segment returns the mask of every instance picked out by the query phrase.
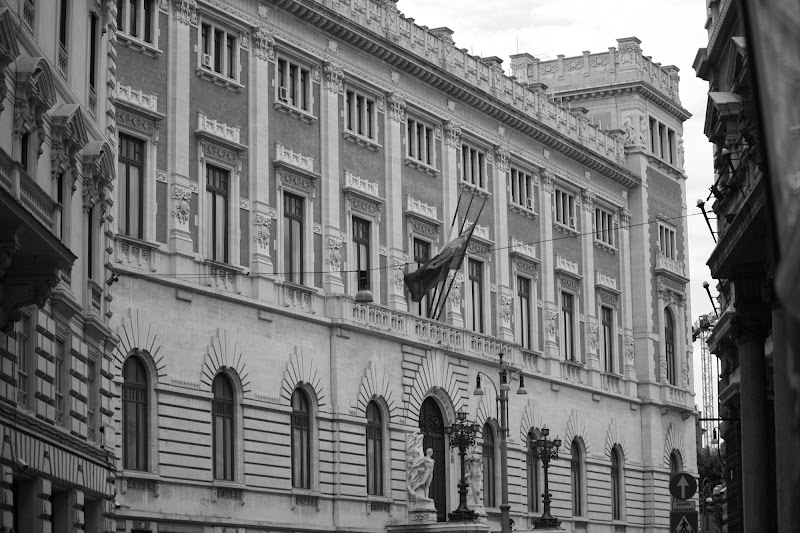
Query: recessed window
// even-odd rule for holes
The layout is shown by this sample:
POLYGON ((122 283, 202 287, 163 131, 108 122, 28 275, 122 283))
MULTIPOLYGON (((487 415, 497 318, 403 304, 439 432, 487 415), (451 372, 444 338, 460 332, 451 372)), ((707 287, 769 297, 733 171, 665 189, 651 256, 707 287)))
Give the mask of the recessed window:
POLYGON ((142 471, 147 470, 148 455, 147 451, 148 435, 148 382, 146 370, 141 361, 135 356, 130 356, 123 367, 122 404, 122 426, 123 468, 142 471))
POLYGON ((155 0, 117 0, 117 30, 147 43, 153 44, 154 40, 154 29, 156 25, 155 17, 156 15, 155 0))
POLYGON ((371 401, 367 407, 366 446, 367 474, 367 493, 370 495, 383 495, 383 426, 381 413, 379 408, 375 402, 371 401))
POLYGON ((620 454, 618 448, 614 447, 611 452, 611 500, 612 520, 622 520, 622 483, 623 479, 622 470, 622 464, 620 460, 620 454))
POLYGON ((471 185, 482 189, 486 189, 485 162, 485 153, 486 152, 462 143, 461 150, 462 159, 461 164, 461 177, 463 181, 471 185))
POLYGON ((278 58, 277 62, 277 78, 276 87, 277 93, 276 98, 279 103, 310 113, 311 86, 309 69, 291 60, 284 58, 278 58))
POLYGON ((574 300, 575 298, 573 294, 561 291, 561 328, 562 336, 561 349, 564 360, 576 362, 574 332, 575 334, 574 313, 574 300))
POLYGON ((144 234, 144 214, 143 210, 144 202, 144 141, 135 138, 121 133, 119 139, 118 175, 119 203, 119 211, 118 215, 119 231, 123 234, 142 239, 144 234))
POLYGON ((304 258, 303 245, 303 228, 304 198, 290 193, 284 193, 284 208, 283 263, 284 276, 287 281, 299 284, 303 284, 303 262, 304 258))
POLYGON ((665 346, 666 368, 666 377, 668 382, 672 385, 676 385, 675 350, 675 322, 671 309, 665 308, 664 312, 665 322, 665 346))
POLYGON ((376 137, 376 108, 374 99, 371 98, 358 91, 349 88, 346 92, 346 106, 345 129, 349 132, 374 141, 376 137))
POLYGON ((534 188, 534 183, 532 175, 516 168, 512 168, 510 173, 511 187, 511 201, 513 205, 516 205, 530 211, 535 211, 534 188))
POLYGON ((493 429, 490 424, 486 423, 483 429, 483 443, 481 447, 483 464, 483 477, 484 505, 487 507, 496 507, 495 472, 495 442, 493 429))
POLYGON ((659 158, 670 164, 675 164, 676 156, 676 132, 663 123, 654 118, 649 117, 650 137, 650 152, 659 158))
POLYGON ((94 441, 98 438, 97 426, 98 422, 97 407, 97 403, 99 395, 97 388, 97 359, 95 355, 91 355, 87 358, 86 375, 86 381, 88 398, 87 401, 87 417, 86 421, 87 427, 87 436, 89 440, 94 441))
POLYGON ((228 213, 229 181, 229 171, 211 165, 207 165, 206 180, 207 221, 207 254, 210 259, 221 262, 227 262, 229 257, 228 242, 228 235, 229 217, 228 213))
POLYGON ((571 462, 572 514, 575 516, 582 516, 584 512, 583 487, 583 459, 582 450, 577 441, 573 440, 571 447, 571 462))
POLYGON ((201 25, 201 45, 200 64, 202 68, 234 81, 238 81, 239 73, 239 60, 238 35, 229 32, 225 29, 204 21, 201 25))
POLYGON ((473 259, 468 259, 468 280, 469 306, 467 312, 467 328, 479 333, 484 333, 484 328, 483 309, 484 305, 483 300, 483 262, 473 259))
POLYGON ((536 437, 532 430, 528 435, 528 445, 526 453, 527 479, 528 507, 529 512, 539 512, 539 461, 536 452, 536 437))
POLYGON ((572 229, 576 229, 575 204, 575 198, 573 194, 560 189, 556 189, 555 194, 555 219, 557 223, 572 229))
POLYGON ((26 314, 22 314, 20 321, 15 325, 16 334, 17 356, 17 404, 24 407, 33 407, 28 404, 29 379, 31 378, 30 348, 31 326, 31 320, 30 316, 26 314))
POLYGON ((612 373, 616 371, 614 357, 614 350, 613 309, 607 306, 601 306, 601 338, 603 357, 606 372, 612 373))
POLYGON ((518 341, 523 348, 532 349, 532 344, 531 333, 532 329, 531 310, 531 279, 517 275, 517 291, 518 307, 519 313, 517 326, 518 336, 518 341))
POLYGON ((310 430, 310 406, 307 394, 300 389, 295 389, 291 399, 292 411, 291 418, 292 486, 296 488, 311 489, 311 453, 310 430))
POLYGON ((595 240, 612 248, 616 248, 615 228, 613 214, 601 208, 595 208, 595 219, 594 223, 595 229, 595 240))
POLYGON ((658 228, 659 233, 658 240, 659 251, 662 256, 668 259, 675 260, 676 258, 676 233, 674 229, 663 224, 659 223, 658 228))
POLYGON ((218 374, 214 380, 212 387, 213 394, 212 407, 213 441, 213 461, 214 479, 234 481, 234 399, 233 388, 229 378, 223 374, 218 374))
POLYGON ((355 267, 358 272, 366 271, 366 289, 370 289, 371 285, 370 258, 370 222, 353 216, 352 223, 355 267))
MULTIPOLYGON (((413 249, 414 261, 419 269, 426 261, 428 261, 431 257, 431 243, 422 239, 414 238, 413 241, 413 249)), ((418 316, 430 318, 432 311, 429 307, 432 303, 429 300, 427 293, 416 305, 416 311, 418 316)))
POLYGON ((434 166, 434 160, 433 143, 434 139, 433 128, 416 120, 409 118, 407 122, 407 155, 411 158, 430 166, 434 166))
POLYGON ((65 417, 66 398, 64 394, 67 368, 67 346, 65 338, 57 338, 55 344, 55 355, 54 359, 55 365, 54 387, 55 397, 55 423, 60 426, 66 422, 65 417))

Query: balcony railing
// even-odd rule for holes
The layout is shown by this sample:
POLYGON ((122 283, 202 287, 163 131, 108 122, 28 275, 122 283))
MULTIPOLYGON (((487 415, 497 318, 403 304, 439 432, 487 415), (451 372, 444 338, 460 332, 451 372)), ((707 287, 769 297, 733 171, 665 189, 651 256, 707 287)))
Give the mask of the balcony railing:
POLYGON ((685 266, 684 262, 676 259, 671 259, 663 255, 659 252, 656 253, 656 268, 659 269, 665 270, 683 278, 685 278, 685 266))

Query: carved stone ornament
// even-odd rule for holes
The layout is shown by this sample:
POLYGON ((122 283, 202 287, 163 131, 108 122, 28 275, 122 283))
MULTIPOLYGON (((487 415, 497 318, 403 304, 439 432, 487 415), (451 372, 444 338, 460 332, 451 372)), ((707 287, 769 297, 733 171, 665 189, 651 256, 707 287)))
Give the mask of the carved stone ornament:
POLYGON ((541 178, 542 188, 545 193, 552 193, 554 189, 554 175, 552 169, 546 168, 542 171, 541 178))
POLYGON ((343 242, 341 239, 334 237, 328 237, 328 243, 329 255, 328 262, 330 266, 332 271, 339 271, 341 267, 341 251, 343 242))
POLYGON ((432 500, 428 496, 429 489, 434 472, 434 462, 431 448, 423 452, 423 434, 418 432, 407 435, 406 457, 407 475, 407 492, 409 503, 424 502, 429 502, 432 500))
POLYGON ((633 365, 634 361, 634 341, 633 337, 629 336, 625 336, 625 355, 626 361, 629 365, 633 365))
POLYGON ((685 389, 689 387, 689 366, 687 363, 683 363, 681 367, 682 383, 685 389))
POLYGON ((402 123, 406 121, 406 103, 404 99, 395 93, 391 93, 387 98, 387 104, 390 118, 394 121, 402 123))
POLYGON ((190 212, 190 205, 191 193, 190 189, 175 185, 172 194, 172 199, 175 200, 175 208, 172 213, 172 216, 176 218, 180 224, 188 224, 190 212))
POLYGON ((407 253, 400 256, 392 258, 392 280, 395 290, 402 293, 404 289, 404 278, 405 268, 408 261, 407 253))
POLYGON ((254 222, 256 231, 254 239, 260 249, 269 251, 269 246, 271 234, 271 222, 272 218, 270 215, 261 213, 256 213, 254 222))
POLYGON ((328 91, 333 94, 339 94, 343 92, 343 69, 337 64, 330 62, 326 62, 323 66, 323 71, 326 83, 325 84, 328 91))
POLYGON ((594 205, 596 196, 594 192, 587 188, 582 190, 583 203, 583 207, 585 211, 590 212, 594 212, 594 205))
POLYGON ((595 322, 591 322, 587 325, 587 329, 589 346, 592 351, 596 351, 598 344, 598 326, 595 322))
POLYGON ((494 150, 495 158, 498 169, 502 172, 507 172, 509 169, 509 160, 510 152, 508 147, 503 145, 497 145, 494 150))
POLYGON ((439 229, 431 225, 415 220, 410 220, 410 226, 412 231, 422 235, 436 239, 438 239, 439 233, 439 229))
POLYGON ((257 58, 258 58, 264 61, 270 61, 274 59, 274 47, 275 41, 273 36, 269 34, 266 28, 261 27, 252 35, 253 45, 253 50, 257 58))
POLYGON ((568 276, 560 275, 559 280, 561 286, 566 288, 577 292, 580 291, 580 282, 568 276))
POLYGON ((510 325, 512 316, 512 305, 513 299, 511 295, 502 294, 500 297, 500 308, 499 313, 502 320, 505 325, 510 325))
POLYGON ((454 309, 460 309, 462 302, 463 274, 459 271, 454 274, 450 295, 449 294, 448 299, 454 309))
POLYGON ((619 216, 621 223, 623 229, 628 229, 630 225, 631 217, 631 212, 626 208, 620 209, 619 216))
POLYGON ((198 23, 197 4, 197 0, 176 0, 176 7, 175 11, 178 21, 184 24, 196 25, 198 23))
POLYGON ((240 154, 204 140, 200 140, 200 144, 203 157, 210 157, 229 164, 236 166, 240 163, 240 154))
POLYGON ((460 147, 462 131, 460 125, 453 121, 446 121, 444 124, 445 136, 445 140, 448 147, 456 149, 460 147))
POLYGON ((538 268, 536 264, 525 261, 517 260, 515 263, 517 272, 524 273, 532 275, 535 277, 538 273, 538 268))
POLYGON ((158 124, 153 121, 131 113, 117 109, 116 114, 117 123, 119 124, 143 133, 151 137, 153 144, 157 144, 159 140, 160 129, 158 124))
POLYGON ((547 326, 546 326, 548 334, 553 338, 558 338, 558 313, 555 311, 549 310, 546 317, 547 321, 547 326))

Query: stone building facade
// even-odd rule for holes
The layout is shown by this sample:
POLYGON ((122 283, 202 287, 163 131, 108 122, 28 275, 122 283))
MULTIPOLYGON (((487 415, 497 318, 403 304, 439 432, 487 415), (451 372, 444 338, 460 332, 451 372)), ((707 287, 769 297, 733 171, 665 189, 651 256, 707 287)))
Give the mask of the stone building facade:
POLYGON ((111 434, 111 362, 117 339, 109 327, 110 307, 108 256, 116 157, 116 143, 112 91, 114 84, 114 31, 107 2, 59 0, 48 3, 27 0, 0 2, 0 274, 0 429, 3 438, 0 447, 0 530, 26 532, 101 532, 113 530, 114 461, 111 434))
POLYGON ((501 361, 519 371, 530 394, 510 400, 509 479, 511 514, 519 531, 541 513, 542 467, 530 456, 528 443, 545 425, 566 444, 550 470, 554 514, 574 531, 666 531, 668 524, 670 471, 695 469, 694 409, 686 282, 685 179, 681 159, 681 124, 688 116, 678 98, 676 69, 653 64, 634 37, 601 54, 539 63, 531 56, 513 56, 514 79, 504 75, 499 58, 476 58, 455 47, 450 29, 419 27, 391 2, 166 0, 122 4, 117 20, 117 82, 118 185, 115 189, 112 264, 121 281, 113 286, 113 325, 120 340, 114 355, 114 378, 119 531, 169 532, 382 530, 406 520, 405 435, 422 428, 437 463, 431 490, 440 518, 457 507, 457 463, 444 431, 461 409, 480 424, 487 520, 496 530, 501 502, 496 391, 485 379, 483 397, 472 395, 479 371, 495 377, 501 361), (440 323, 407 297, 402 275, 449 242, 451 220, 477 224, 440 323), (355 302, 358 270, 365 270, 374 303, 355 302))

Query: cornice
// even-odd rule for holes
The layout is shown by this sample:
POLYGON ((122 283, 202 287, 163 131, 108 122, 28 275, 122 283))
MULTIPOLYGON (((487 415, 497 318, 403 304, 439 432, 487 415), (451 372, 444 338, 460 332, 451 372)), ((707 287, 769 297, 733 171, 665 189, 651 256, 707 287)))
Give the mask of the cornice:
POLYGON ((723 49, 715 45, 719 42, 720 36, 724 33, 729 33, 732 28, 732 23, 735 19, 728 15, 735 13, 736 9, 731 9, 735 1, 733 0, 721 0, 722 5, 712 32, 709 38, 708 44, 706 48, 707 57, 712 63, 716 61, 716 56, 723 49))
POLYGON ((649 84, 643 81, 633 81, 619 84, 612 84, 582 89, 567 90, 561 91, 555 89, 554 95, 573 101, 592 98, 637 94, 642 96, 660 107, 683 122, 692 117, 692 114, 686 109, 663 97, 659 92, 648 86, 649 84))
MULTIPOLYGON (((573 160, 627 187, 641 184, 641 178, 615 161, 594 153, 588 148, 553 128, 541 122, 431 62, 404 49, 382 35, 343 17, 316 0, 275 0, 272 5, 334 37, 378 58, 395 69, 410 75, 498 122, 534 139, 547 147, 558 151, 573 160)), ((449 118, 458 118, 441 113, 449 118)))

